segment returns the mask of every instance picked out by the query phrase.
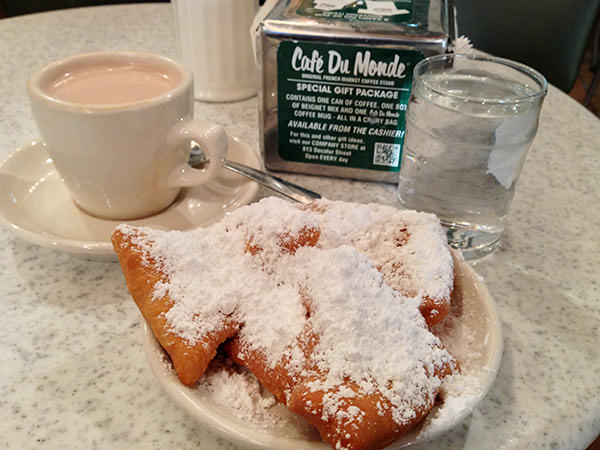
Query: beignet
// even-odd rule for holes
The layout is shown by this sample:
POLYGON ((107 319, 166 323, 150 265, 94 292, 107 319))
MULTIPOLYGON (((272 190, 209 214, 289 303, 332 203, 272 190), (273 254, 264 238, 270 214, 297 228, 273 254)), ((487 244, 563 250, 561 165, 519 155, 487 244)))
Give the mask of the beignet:
POLYGON ((434 216, 377 205, 361 205, 321 199, 306 207, 272 197, 239 209, 213 226, 188 232, 164 231, 120 225, 113 235, 113 243, 120 260, 130 293, 159 341, 171 357, 175 371, 183 383, 192 387, 222 343, 232 360, 248 368, 266 388, 292 411, 307 418, 318 430, 323 440, 336 449, 376 449, 385 447, 421 420, 432 407, 444 377, 458 370, 458 364, 428 327, 442 320, 447 311, 453 283, 452 259, 439 222, 434 216))

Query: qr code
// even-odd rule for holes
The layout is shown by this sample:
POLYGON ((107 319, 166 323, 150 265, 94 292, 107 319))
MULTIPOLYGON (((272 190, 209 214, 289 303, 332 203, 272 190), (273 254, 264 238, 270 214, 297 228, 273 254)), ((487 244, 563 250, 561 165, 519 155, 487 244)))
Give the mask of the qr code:
POLYGON ((378 165, 394 167, 398 166, 399 162, 401 146, 400 144, 393 144, 376 142, 374 147, 373 164, 378 165))

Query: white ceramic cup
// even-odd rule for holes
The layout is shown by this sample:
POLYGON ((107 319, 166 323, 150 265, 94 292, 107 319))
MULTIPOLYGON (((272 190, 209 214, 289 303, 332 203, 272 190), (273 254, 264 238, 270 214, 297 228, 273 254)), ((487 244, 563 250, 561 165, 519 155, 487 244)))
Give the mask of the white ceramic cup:
POLYGON ((258 8, 258 0, 172 0, 175 21, 178 58, 194 73, 195 83, 195 98, 204 101, 233 101, 248 98, 257 93, 257 80, 255 59, 252 50, 250 29, 258 8))
POLYGON ((190 71, 173 60, 149 53, 110 51, 77 55, 51 63, 33 74, 26 85, 33 114, 48 153, 77 205, 87 213, 106 219, 127 220, 149 216, 166 208, 174 201, 182 187, 205 183, 215 178, 222 168, 222 162, 227 150, 227 136, 222 126, 193 120, 193 77, 190 71), (191 139, 202 147, 211 162, 203 169, 194 169, 187 164, 191 139))

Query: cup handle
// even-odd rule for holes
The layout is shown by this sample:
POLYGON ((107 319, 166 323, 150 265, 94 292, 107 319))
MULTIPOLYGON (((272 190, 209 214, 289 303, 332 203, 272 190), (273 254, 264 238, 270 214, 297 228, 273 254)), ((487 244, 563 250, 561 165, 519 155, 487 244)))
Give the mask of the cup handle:
POLYGON ((177 125, 170 136, 169 144, 177 149, 182 144, 189 144, 192 140, 196 142, 206 154, 208 161, 204 168, 200 169, 193 168, 189 164, 185 163, 177 167, 169 176, 167 183, 170 188, 187 187, 202 184, 212 180, 220 173, 227 152, 228 144, 228 138, 224 128, 219 125, 207 122, 193 121, 189 121, 177 125))

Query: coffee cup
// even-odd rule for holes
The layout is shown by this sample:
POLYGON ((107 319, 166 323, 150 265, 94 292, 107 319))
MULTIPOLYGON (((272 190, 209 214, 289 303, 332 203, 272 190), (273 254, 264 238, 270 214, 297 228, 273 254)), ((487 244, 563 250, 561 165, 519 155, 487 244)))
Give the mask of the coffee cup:
POLYGON ((142 52, 106 51, 78 55, 50 63, 33 74, 26 85, 33 115, 47 151, 76 204, 87 213, 102 218, 117 220, 128 220, 150 216, 168 207, 176 198, 182 187, 205 183, 215 178, 221 170, 228 143, 225 130, 219 125, 193 120, 193 77, 190 71, 177 62, 162 56, 142 52), (188 165, 191 140, 201 146, 210 161, 201 170, 188 165))

